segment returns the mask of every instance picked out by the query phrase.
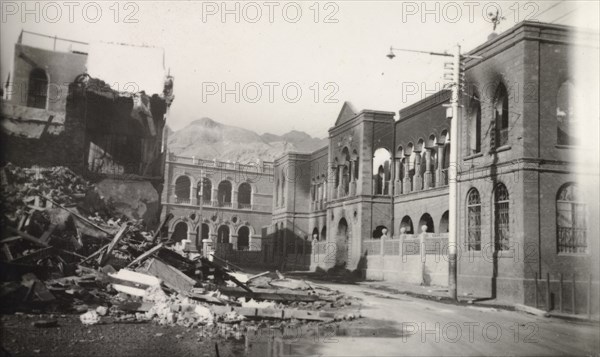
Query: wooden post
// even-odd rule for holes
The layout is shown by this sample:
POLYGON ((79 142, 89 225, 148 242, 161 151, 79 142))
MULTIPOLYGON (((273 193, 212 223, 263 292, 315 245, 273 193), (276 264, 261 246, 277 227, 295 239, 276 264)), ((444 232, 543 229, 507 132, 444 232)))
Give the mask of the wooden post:
POLYGON ((572 284, 571 288, 572 292, 572 308, 571 310, 573 315, 577 314, 576 313, 576 280, 575 271, 572 276, 572 284))
POLYGON ((559 273, 559 309, 562 314, 563 312, 563 274, 561 273, 559 273))
POLYGON ((587 311, 588 319, 592 320, 591 319, 591 299, 592 293, 591 295, 592 287, 592 276, 590 273, 588 278, 587 295, 587 311))
POLYGON ((535 293, 535 306, 537 309, 539 305, 538 302, 538 274, 539 273, 535 272, 535 281, 534 279, 535 287, 534 291, 535 293))
POLYGON ((550 311, 551 309, 551 301, 550 282, 550 274, 551 273, 547 272, 546 287, 546 311, 550 311))

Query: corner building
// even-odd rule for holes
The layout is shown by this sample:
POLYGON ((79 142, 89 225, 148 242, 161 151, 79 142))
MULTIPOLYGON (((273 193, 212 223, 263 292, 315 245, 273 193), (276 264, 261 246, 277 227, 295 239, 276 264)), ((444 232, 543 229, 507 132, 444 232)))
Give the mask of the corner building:
MULTIPOLYGON (((592 102, 597 108, 597 94, 589 91, 599 84, 592 79, 577 77, 576 56, 598 57, 597 35, 578 31, 566 26, 524 21, 468 52, 484 58, 465 60, 465 84, 462 88, 458 142, 458 283, 459 295, 469 294, 476 298, 492 298, 499 302, 556 307, 559 301, 565 305, 598 313, 599 289, 598 162, 588 160, 598 153, 598 138, 585 137, 586 131, 597 133, 598 109, 587 110, 592 102), (575 294, 565 292, 572 286, 559 287, 559 280, 574 282, 575 294)), ((448 285, 448 187, 449 153, 452 144, 449 139, 450 121, 447 115, 451 92, 444 90, 400 110, 398 121, 394 113, 371 110, 356 111, 348 102, 344 104, 334 125, 329 131, 329 145, 310 154, 288 153, 274 162, 274 207, 270 232, 274 251, 286 256, 296 241, 313 241, 309 267, 327 269, 337 265, 358 271, 367 278, 431 285, 448 285)))

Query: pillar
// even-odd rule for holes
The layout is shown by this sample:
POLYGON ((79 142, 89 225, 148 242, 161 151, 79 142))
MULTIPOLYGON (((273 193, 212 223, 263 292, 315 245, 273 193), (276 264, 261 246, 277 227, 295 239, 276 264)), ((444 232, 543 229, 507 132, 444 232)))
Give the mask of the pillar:
POLYGON ((358 163, 356 159, 350 161, 351 165, 350 166, 350 175, 351 179, 350 186, 350 195, 354 196, 355 194, 356 196, 357 180, 356 173, 355 173, 358 163))
POLYGON ((231 234, 230 232, 230 242, 232 245, 232 249, 234 250, 238 250, 238 235, 236 234, 231 234))
POLYGON ((343 180, 344 180, 343 175, 343 170, 344 166, 343 165, 339 165, 338 168, 338 198, 343 197, 344 195, 344 185, 345 187, 343 180))
POLYGON ((424 189, 428 189, 434 186, 432 184, 431 161, 431 149, 426 147, 425 152, 426 166, 424 176, 424 189))
POLYGON ((215 207, 218 205, 218 198, 217 200, 218 192, 218 188, 216 187, 212 187, 211 201, 211 205, 215 207))
POLYGON ((415 174, 413 178, 413 190, 416 191, 420 191, 423 187, 422 183, 421 168, 421 155, 420 151, 415 151, 415 174))
POLYGON ((402 179, 400 175, 401 161, 400 159, 396 159, 394 163, 395 172, 394 185, 394 195, 398 195, 402 193, 402 183, 401 179, 402 179))
POLYGON ((443 157, 443 152, 444 144, 438 144, 437 149, 437 158, 438 166, 436 172, 436 187, 439 187, 444 185, 444 178, 442 177, 443 157))
POLYGON ((405 168, 404 168, 403 189, 403 193, 407 193, 411 192, 411 180, 409 175, 410 155, 405 155, 405 160, 404 164, 405 168))
POLYGON ((232 185, 232 198, 231 207, 234 208, 239 208, 238 203, 238 194, 237 187, 236 187, 232 185))
POLYGON ((199 205, 197 191, 197 186, 192 186, 191 190, 190 191, 190 204, 195 205, 199 205))

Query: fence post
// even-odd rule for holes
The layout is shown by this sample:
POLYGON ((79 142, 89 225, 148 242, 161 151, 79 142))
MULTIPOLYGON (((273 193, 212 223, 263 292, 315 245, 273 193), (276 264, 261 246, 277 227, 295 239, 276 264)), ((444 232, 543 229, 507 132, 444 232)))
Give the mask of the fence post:
POLYGON ((587 294, 587 311, 588 319, 592 320, 591 319, 591 302, 592 280, 592 276, 590 272, 588 279, 587 294))
POLYGON ((419 237, 419 241, 420 245, 419 244, 421 263, 421 285, 429 285, 425 278, 425 274, 426 254, 425 240, 425 236, 427 229, 427 225, 423 225, 422 227, 421 225, 421 232, 419 237))
POLYGON ((537 308, 539 307, 538 300, 538 273, 536 270, 535 275, 535 281, 534 279, 535 287, 534 291, 535 299, 535 307, 537 308))
POLYGON ((573 272, 572 279, 572 287, 571 285, 572 293, 572 314, 575 315, 576 313, 576 276, 575 272, 573 272))
POLYGON ((562 314, 563 312, 563 276, 562 272, 560 273, 559 274, 559 309, 562 314))
POLYGON ((550 274, 551 273, 547 272, 546 283, 546 311, 550 311, 551 309, 551 301, 550 282, 550 274))

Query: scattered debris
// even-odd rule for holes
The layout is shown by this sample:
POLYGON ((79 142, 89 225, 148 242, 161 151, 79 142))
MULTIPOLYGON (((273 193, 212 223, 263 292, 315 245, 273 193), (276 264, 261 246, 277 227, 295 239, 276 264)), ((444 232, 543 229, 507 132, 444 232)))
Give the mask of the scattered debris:
MULTIPOLYGON (((245 330, 266 323, 274 324, 307 322, 322 323, 353 319, 361 315, 352 311, 353 299, 336 291, 301 280, 286 277, 278 271, 250 274, 216 256, 188 255, 159 232, 172 216, 165 217, 155 231, 149 231, 141 221, 132 221, 116 214, 110 202, 104 202, 93 185, 66 168, 27 169, 8 164, 1 171, 3 179, 2 192, 5 203, 0 214, 3 229, 0 238, 0 273, 3 282, 0 291, 1 308, 26 311, 49 309, 79 314, 81 323, 88 326, 101 323, 156 323, 167 326, 178 325, 190 328, 205 326, 199 333, 201 337, 213 334, 241 339, 245 330)), ((35 321, 32 325, 40 328, 58 326, 57 319, 35 321)))

